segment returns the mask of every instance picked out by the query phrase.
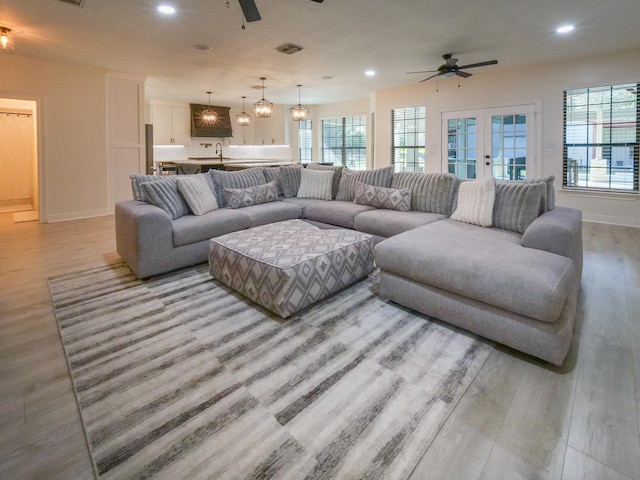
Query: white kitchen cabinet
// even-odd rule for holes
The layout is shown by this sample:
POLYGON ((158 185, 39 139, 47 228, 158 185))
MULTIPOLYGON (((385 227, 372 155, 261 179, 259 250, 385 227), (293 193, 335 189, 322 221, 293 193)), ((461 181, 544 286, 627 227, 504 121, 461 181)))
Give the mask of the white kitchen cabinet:
POLYGON ((284 110, 282 106, 274 106, 273 108, 271 117, 267 118, 255 118, 255 145, 285 145, 285 139, 284 110))
POLYGON ((190 110, 189 106, 159 104, 151 103, 151 111, 152 123, 154 128, 153 133, 154 145, 186 145, 190 144, 190 110))
POLYGON ((236 115, 241 113, 240 109, 230 111, 230 116, 233 127, 233 136, 230 140, 230 145, 237 145, 241 146, 246 145, 255 145, 255 116, 252 112, 248 112, 251 116, 251 122, 249 126, 242 127, 237 124, 236 115))

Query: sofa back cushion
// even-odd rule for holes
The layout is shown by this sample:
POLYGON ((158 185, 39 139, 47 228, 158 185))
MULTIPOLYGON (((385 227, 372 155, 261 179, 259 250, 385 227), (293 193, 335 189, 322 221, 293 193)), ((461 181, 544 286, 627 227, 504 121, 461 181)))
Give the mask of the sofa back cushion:
POLYGON ((282 183, 280 177, 280 167, 263 167, 263 172, 265 179, 267 183, 274 181, 276 182, 277 190, 279 196, 283 196, 283 192, 282 183))
POLYGON ((246 188, 254 186, 266 184, 267 182, 262 167, 255 167, 247 169, 236 171, 208 170, 214 181, 217 202, 219 207, 226 206, 224 191, 225 188, 237 189, 246 188))
POLYGON ((301 163, 296 165, 279 167, 279 176, 282 187, 283 195, 286 198, 291 198, 296 197, 301 181, 301 173, 303 169, 301 163))
POLYGON ((521 182, 528 183, 539 183, 541 182, 545 184, 545 190, 543 193, 543 205, 541 208, 541 214, 554 209, 555 207, 555 191, 554 184, 555 176, 550 174, 550 176, 539 178, 526 179, 521 182))
POLYGON ((336 196, 336 200, 353 201, 355 197, 355 191, 357 182, 380 187, 391 188, 394 167, 392 166, 371 170, 350 170, 345 168, 340 179, 339 189, 336 196))
POLYGON ((391 188, 409 189, 412 193, 412 210, 430 213, 435 213, 450 216, 453 211, 454 202, 456 197, 460 182, 458 178, 451 174, 433 173, 426 174, 413 172, 394 172, 391 188))
POLYGON ((334 172, 332 183, 332 199, 335 199, 337 195, 344 167, 340 166, 321 165, 316 163, 309 163, 306 168, 308 170, 321 170, 330 171, 334 172))
POLYGON ((541 213, 541 203, 543 196, 547 190, 546 182, 531 183, 523 182, 497 182, 496 187, 495 202, 493 214, 493 225, 496 227, 520 233, 524 233, 527 228, 541 213))

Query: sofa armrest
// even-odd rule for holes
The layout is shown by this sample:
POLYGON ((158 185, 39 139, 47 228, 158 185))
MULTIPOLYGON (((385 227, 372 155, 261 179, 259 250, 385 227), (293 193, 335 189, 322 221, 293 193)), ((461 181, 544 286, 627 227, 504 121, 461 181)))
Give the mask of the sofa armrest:
POLYGON ((115 206, 116 241, 117 252, 125 261, 138 278, 148 277, 161 271, 171 270, 174 262, 173 245, 173 224, 171 218, 162 209, 141 201, 131 200, 118 202, 115 206))
POLYGON ((521 243, 525 247, 546 251, 574 259, 578 275, 582 274, 583 254, 582 231, 582 212, 576 209, 563 207, 557 207, 540 216, 532 222, 523 234, 521 243))

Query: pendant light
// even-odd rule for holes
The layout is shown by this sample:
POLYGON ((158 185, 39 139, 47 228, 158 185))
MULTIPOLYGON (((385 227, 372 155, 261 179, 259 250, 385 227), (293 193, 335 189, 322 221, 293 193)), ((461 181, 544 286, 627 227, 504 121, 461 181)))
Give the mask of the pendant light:
POLYGON ((251 122, 251 116, 245 112, 245 96, 242 96, 242 113, 236 115, 237 124, 242 127, 249 126, 251 122))
POLYGON ((291 119, 294 121, 298 121, 305 120, 307 117, 309 112, 309 108, 305 106, 300 103, 300 89, 302 85, 297 85, 299 92, 299 103, 293 107, 290 108, 291 119))
POLYGON ((255 112, 257 117, 262 118, 267 118, 271 117, 273 104, 264 98, 264 82, 266 79, 265 77, 261 77, 262 85, 262 99, 254 104, 255 112))
POLYGON ((210 100, 211 91, 207 91, 208 97, 209 95, 208 107, 201 112, 200 117, 201 123, 205 125, 214 125, 217 120, 217 116, 215 112, 211 107, 210 100))

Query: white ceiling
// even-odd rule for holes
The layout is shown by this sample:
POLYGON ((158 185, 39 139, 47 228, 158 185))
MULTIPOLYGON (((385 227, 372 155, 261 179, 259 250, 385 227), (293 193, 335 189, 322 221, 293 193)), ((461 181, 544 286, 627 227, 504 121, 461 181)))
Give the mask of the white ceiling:
POLYGON ((499 64, 469 71, 478 76, 488 69, 505 69, 640 48, 640 0, 447 0, 325 0, 323 4, 307 0, 255 0, 263 19, 241 28, 244 19, 237 0, 229 0, 230 8, 225 7, 226 0, 87 0, 82 8, 55 0, 1 0, 0 25, 18 30, 11 51, 3 53, 82 64, 147 76, 146 94, 149 99, 201 103, 208 102, 206 91, 212 90, 211 104, 236 106, 245 94, 248 105, 260 99, 261 91, 252 89, 266 76, 265 98, 275 103, 293 104, 298 102, 297 84, 302 84, 302 103, 313 105, 362 98, 375 91, 419 82, 425 75, 405 75, 406 71, 433 70, 443 63, 441 54, 450 52, 460 59, 459 66, 497 58, 499 64), (305 50, 290 56, 279 53, 274 48, 286 42, 302 45, 305 50), (158 14, 155 7, 162 3, 174 5, 178 11, 172 18, 158 14), (563 37, 554 30, 564 23, 575 23, 576 31, 563 37), (210 51, 195 50, 195 44, 209 45, 210 51), (378 72, 373 78, 363 76, 368 68, 378 72))

